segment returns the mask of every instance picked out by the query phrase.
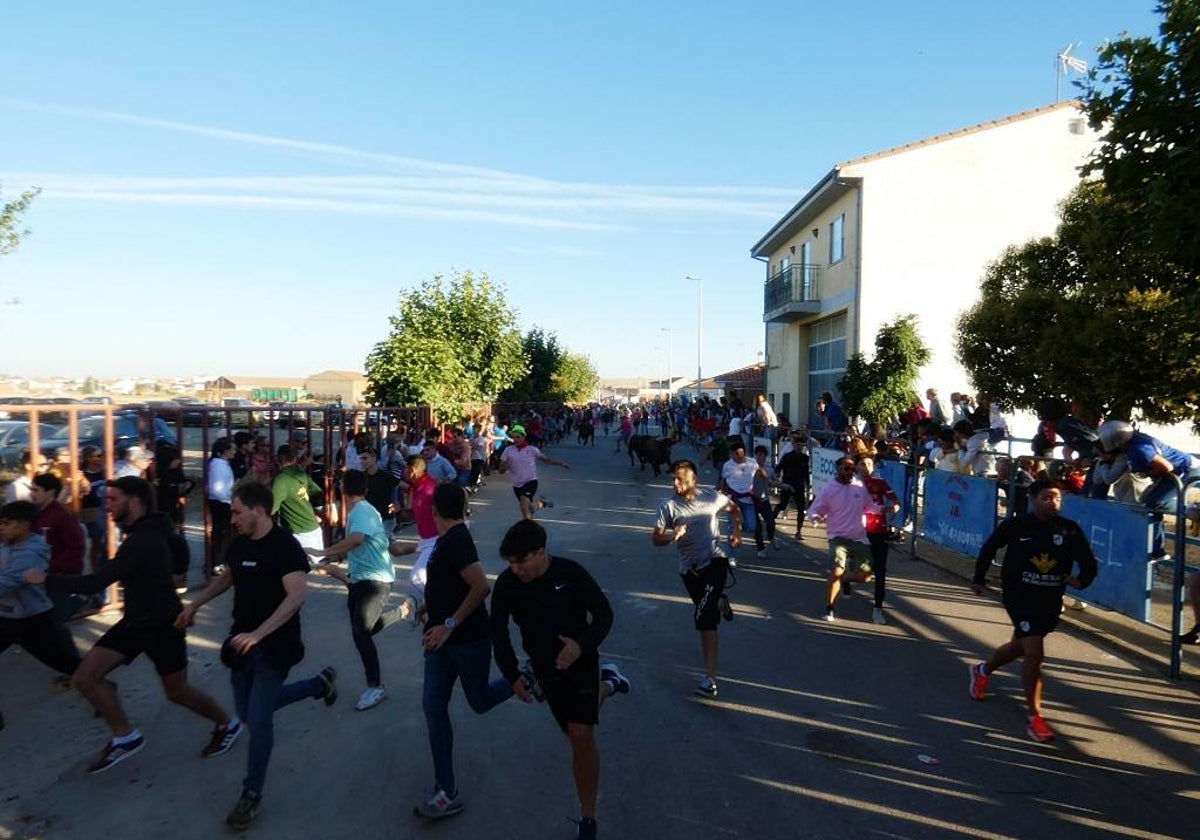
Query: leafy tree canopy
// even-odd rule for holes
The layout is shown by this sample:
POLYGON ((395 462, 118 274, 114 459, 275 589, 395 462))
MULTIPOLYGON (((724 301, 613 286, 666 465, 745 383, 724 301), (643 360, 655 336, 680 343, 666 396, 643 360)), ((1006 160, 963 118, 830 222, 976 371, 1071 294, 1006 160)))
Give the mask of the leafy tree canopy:
POLYGON ((561 357, 552 379, 552 392, 555 400, 570 403, 585 403, 594 398, 600 378, 590 359, 585 355, 567 352, 561 357))
POLYGON ((4 203, 0 194, 0 255, 8 254, 16 250, 23 236, 29 232, 20 228, 20 221, 34 199, 41 191, 36 189, 24 192, 15 200, 4 203))
POLYGON ((847 360, 846 372, 838 384, 843 406, 848 415, 861 417, 872 423, 886 424, 905 412, 913 405, 916 383, 921 367, 929 361, 931 353, 918 332, 916 315, 904 315, 880 328, 876 336, 874 357, 869 362, 862 353, 856 353, 847 360))
POLYGON ((551 401, 552 379, 563 354, 556 335, 552 333, 548 335, 540 328, 534 327, 521 338, 522 353, 528 364, 528 370, 524 376, 501 393, 500 398, 501 402, 551 401))
POLYGON ((415 289, 400 294, 397 314, 391 315, 389 337, 375 345, 366 361, 366 373, 370 381, 367 396, 374 405, 430 405, 439 416, 459 416, 467 402, 491 402, 504 390, 525 375, 528 369, 516 323, 516 313, 505 301, 504 288, 490 280, 486 273, 454 272, 448 277, 438 274, 415 289))

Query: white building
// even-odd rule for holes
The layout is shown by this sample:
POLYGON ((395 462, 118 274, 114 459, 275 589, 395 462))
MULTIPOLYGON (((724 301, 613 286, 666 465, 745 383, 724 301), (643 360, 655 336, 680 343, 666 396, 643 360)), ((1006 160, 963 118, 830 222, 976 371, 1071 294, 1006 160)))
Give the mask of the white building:
POLYGON ((920 333, 932 351, 932 360, 922 372, 919 388, 937 387, 943 396, 972 388, 954 354, 955 320, 978 299, 978 285, 987 265, 999 258, 1006 247, 1054 233, 1058 222, 1058 205, 1079 182, 1079 169, 1099 142, 1075 102, 1065 102, 916 142, 837 165, 753 246, 752 256, 767 263, 763 318, 766 325, 767 391, 772 404, 794 422, 817 422, 812 406, 824 390, 835 391, 849 355, 859 350, 871 357, 878 328, 902 314, 918 314, 920 333))

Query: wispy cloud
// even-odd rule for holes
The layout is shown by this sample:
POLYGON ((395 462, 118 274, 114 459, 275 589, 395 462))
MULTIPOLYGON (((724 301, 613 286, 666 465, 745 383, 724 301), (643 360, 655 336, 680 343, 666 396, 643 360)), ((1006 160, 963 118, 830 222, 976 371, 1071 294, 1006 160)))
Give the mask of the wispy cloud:
POLYGON ((45 199, 123 203, 229 206, 481 221, 516 226, 585 230, 625 229, 632 223, 685 217, 774 219, 796 198, 796 190, 773 187, 609 184, 561 181, 506 171, 368 151, 357 148, 211 127, 103 110, 0 98, 0 107, 189 134, 224 141, 290 151, 334 165, 363 164, 381 174, 264 176, 164 177, 38 173, 0 173, 4 181, 41 185, 45 199))

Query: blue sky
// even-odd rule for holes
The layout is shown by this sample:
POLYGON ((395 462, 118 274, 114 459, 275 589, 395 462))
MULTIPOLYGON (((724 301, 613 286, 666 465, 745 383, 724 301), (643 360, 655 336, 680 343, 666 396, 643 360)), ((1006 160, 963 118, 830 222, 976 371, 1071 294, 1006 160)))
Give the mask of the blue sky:
POLYGON ((299 376, 329 368, 360 369, 400 295, 434 274, 469 268, 505 285, 522 324, 555 332, 566 347, 590 356, 603 376, 660 377, 670 364, 675 375, 695 375, 698 287, 685 274, 704 277, 704 374, 752 364, 762 347, 762 264, 749 258, 749 247, 838 161, 1053 102, 1055 53, 1072 41, 1086 60, 1107 37, 1155 32, 1152 0, 1013 0, 1007 3, 895 2, 683 2, 538 3, 276 2, 134 3, 117 1, 11 5, 4 13, 5 92, 0 98, 0 183, 5 199, 32 185, 45 190, 25 221, 33 233, 16 253, 0 260, 0 299, 21 299, 0 309, 4 373, 96 376, 224 373, 299 376))

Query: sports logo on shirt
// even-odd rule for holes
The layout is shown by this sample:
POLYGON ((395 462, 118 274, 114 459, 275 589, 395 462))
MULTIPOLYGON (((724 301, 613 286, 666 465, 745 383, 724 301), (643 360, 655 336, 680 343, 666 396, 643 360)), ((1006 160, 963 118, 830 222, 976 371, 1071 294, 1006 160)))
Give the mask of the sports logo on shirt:
POLYGON ((1057 546, 1062 546, 1064 541, 1063 535, 1059 534, 1054 534, 1052 538, 1053 544, 1057 546))
POLYGON ((1047 554, 1040 554, 1030 558, 1030 562, 1041 574, 1045 574, 1055 567, 1056 561, 1047 554))

